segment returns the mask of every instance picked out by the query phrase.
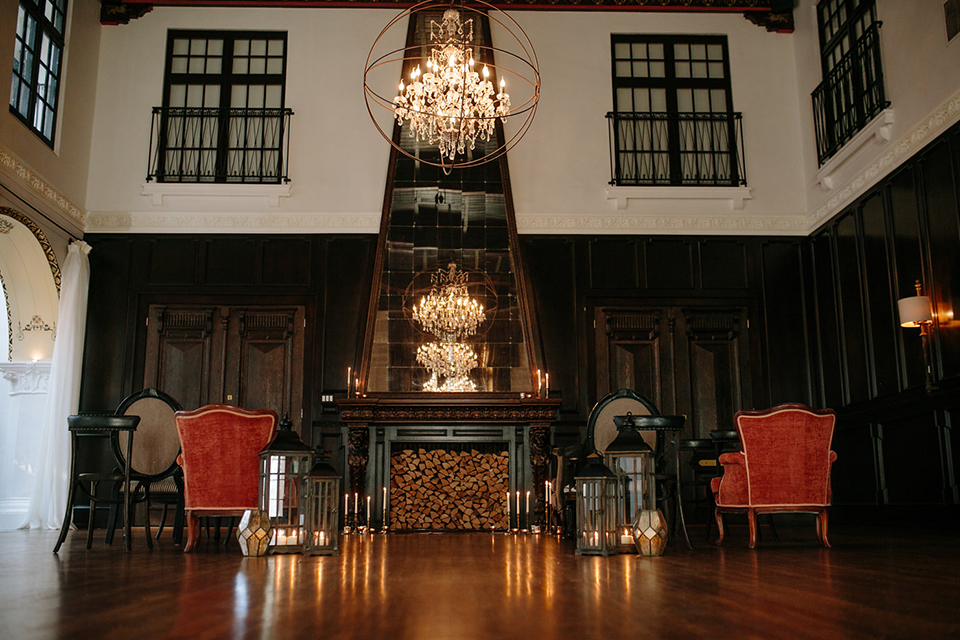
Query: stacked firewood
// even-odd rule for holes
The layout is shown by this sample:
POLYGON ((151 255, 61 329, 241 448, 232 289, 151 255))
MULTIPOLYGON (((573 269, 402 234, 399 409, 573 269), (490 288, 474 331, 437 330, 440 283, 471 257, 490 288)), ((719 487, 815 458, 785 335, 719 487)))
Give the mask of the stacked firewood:
POLYGON ((398 451, 391 456, 390 528, 401 530, 486 530, 507 528, 506 503, 508 487, 508 452, 482 453, 475 450, 458 452, 439 449, 427 450, 422 448, 398 451))

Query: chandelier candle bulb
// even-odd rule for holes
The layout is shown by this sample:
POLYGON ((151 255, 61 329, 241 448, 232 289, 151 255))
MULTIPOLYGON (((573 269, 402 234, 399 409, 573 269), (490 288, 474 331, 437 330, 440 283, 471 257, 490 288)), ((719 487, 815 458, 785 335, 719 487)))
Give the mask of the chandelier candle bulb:
POLYGON ((525 510, 526 524, 526 528, 529 529, 530 525, 530 496, 531 492, 529 490, 526 492, 525 503, 525 510))
POLYGON ((371 496, 366 496, 366 525, 369 531, 370 526, 371 504, 371 496))
POLYGON ((346 383, 346 392, 348 397, 349 397, 351 388, 351 380, 352 368, 348 367, 346 383))
POLYGON ((382 528, 385 533, 387 529, 387 491, 386 487, 383 487, 382 513, 382 528))
POLYGON ((545 397, 549 398, 549 392, 550 388, 549 379, 549 373, 545 373, 545 397))

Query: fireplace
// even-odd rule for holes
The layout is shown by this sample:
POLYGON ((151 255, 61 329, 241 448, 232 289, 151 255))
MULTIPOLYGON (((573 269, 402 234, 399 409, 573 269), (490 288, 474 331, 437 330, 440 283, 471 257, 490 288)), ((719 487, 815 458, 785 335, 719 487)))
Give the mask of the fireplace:
POLYGON ((385 522, 391 531, 424 530, 447 531, 505 530, 542 524, 549 443, 549 427, 555 418, 560 399, 506 397, 502 394, 466 393, 462 394, 372 394, 338 401, 342 419, 349 429, 349 484, 351 493, 372 498, 371 526, 380 531, 385 522))
POLYGON ((389 528, 393 530, 506 530, 511 528, 511 514, 509 510, 509 454, 507 442, 395 442, 390 446, 389 471, 389 528))

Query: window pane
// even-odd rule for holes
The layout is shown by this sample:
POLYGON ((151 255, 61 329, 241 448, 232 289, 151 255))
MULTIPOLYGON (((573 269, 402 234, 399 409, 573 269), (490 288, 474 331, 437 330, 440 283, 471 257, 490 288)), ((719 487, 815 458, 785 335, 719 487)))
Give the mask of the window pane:
POLYGON ((279 57, 284 55, 284 40, 269 40, 269 49, 268 51, 270 56, 279 57))
POLYGON ((185 39, 175 39, 173 46, 173 53, 176 55, 187 55, 189 51, 189 41, 185 39))
POLYGON ((250 51, 251 55, 260 56, 266 55, 266 40, 252 40, 250 46, 250 51))
POLYGON ((250 68, 249 70, 250 74, 264 74, 266 70, 265 59, 261 58, 250 58, 250 68))
POLYGON ((665 62, 650 62, 650 76, 653 77, 661 78, 665 77, 665 62))
POLYGON ((616 43, 614 48, 615 56, 616 58, 621 59, 630 58, 630 43, 620 43, 616 43))
POLYGON ((269 58, 267 64, 267 74, 281 74, 283 70, 283 60, 278 58, 269 58))

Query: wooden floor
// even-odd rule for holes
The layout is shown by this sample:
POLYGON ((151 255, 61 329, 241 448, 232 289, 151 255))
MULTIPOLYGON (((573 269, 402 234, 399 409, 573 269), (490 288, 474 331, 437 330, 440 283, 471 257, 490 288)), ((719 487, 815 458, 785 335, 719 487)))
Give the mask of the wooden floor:
POLYGON ((644 559, 634 556, 576 557, 571 543, 554 538, 495 534, 400 534, 346 537, 340 556, 243 558, 234 540, 227 549, 205 539, 197 553, 184 555, 166 537, 150 552, 136 530, 131 553, 125 553, 120 539, 108 548, 98 540, 90 551, 84 548, 84 532, 72 532, 59 555, 52 554, 56 532, 10 532, 0 534, 0 638, 44 638, 382 638, 387 639, 540 638, 960 638, 960 537, 955 532, 911 531, 834 527, 831 531, 832 550, 817 547, 812 521, 809 527, 781 530, 781 542, 764 538, 756 551, 748 551, 745 527, 733 527, 722 549, 705 542, 703 529, 693 531, 696 547, 692 552, 673 541, 663 558, 644 559))

